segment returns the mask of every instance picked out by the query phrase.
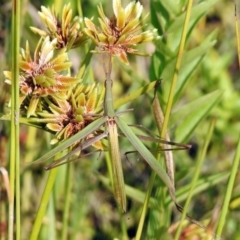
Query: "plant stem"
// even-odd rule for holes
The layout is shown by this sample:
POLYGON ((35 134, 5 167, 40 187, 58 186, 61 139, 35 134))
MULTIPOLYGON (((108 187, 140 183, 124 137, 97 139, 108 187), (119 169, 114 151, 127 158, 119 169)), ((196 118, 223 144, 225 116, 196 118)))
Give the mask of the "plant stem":
POLYGON ((188 29, 188 25, 190 18, 191 11, 193 2, 193 0, 189 0, 188 3, 187 7, 185 20, 182 33, 179 49, 177 59, 175 68, 172 82, 169 95, 165 113, 164 118, 161 134, 161 137, 164 138, 166 134, 167 130, 167 127, 171 112, 175 91, 176 86, 179 73, 182 60, 187 33, 188 29))
POLYGON ((223 206, 221 209, 221 213, 218 225, 216 232, 216 235, 220 237, 222 233, 223 228, 226 220, 226 216, 229 208, 230 198, 231 200, 232 193, 234 186, 235 179, 238 172, 238 168, 240 160, 240 135, 239 138, 236 153, 233 162, 231 173, 229 179, 224 201, 223 206))
POLYGON ((92 58, 92 56, 91 49, 92 51, 94 49, 94 45, 92 43, 90 47, 88 48, 90 49, 86 49, 87 54, 86 54, 84 59, 81 64, 77 75, 76 77, 79 79, 82 79, 86 72, 87 67, 89 66, 91 58, 92 58))
POLYGON ((19 159, 19 98, 19 60, 18 56, 19 52, 20 36, 20 1, 13 0, 12 3, 12 81, 11 88, 12 92, 11 99, 11 137, 10 166, 10 190, 11 192, 9 206, 9 211, 8 234, 8 239, 10 240, 14 239, 14 215, 16 214, 16 238, 15 239, 19 240, 21 235, 20 228, 20 182, 19 159), (16 182, 16 212, 15 214, 14 211, 15 187, 16 182))
POLYGON ((42 222, 42 220, 45 214, 51 194, 53 186, 54 183, 57 175, 57 168, 54 168, 50 170, 46 185, 44 191, 42 195, 41 201, 39 206, 37 214, 32 230, 30 238, 30 240, 37 240, 41 228, 42 222))
POLYGON ((63 240, 67 239, 68 229, 69 209, 70 210, 71 192, 72 182, 73 166, 70 162, 69 164, 67 164, 66 180, 65 189, 65 201, 64 206, 63 219, 63 223, 62 234, 61 239, 63 240))
POLYGON ((187 214, 187 210, 194 192, 195 187, 198 179, 201 168, 202 165, 206 155, 207 149, 209 145, 213 131, 215 123, 215 120, 213 120, 208 131, 208 132, 205 143, 200 156, 199 156, 196 167, 194 177, 193 175, 193 180, 191 181, 191 185, 186 202, 181 216, 181 219, 178 226, 175 236, 174 240, 178 240, 182 229, 183 223, 184 220, 187 214))
POLYGON ((139 223, 138 224, 137 232, 135 238, 135 240, 140 240, 141 238, 143 228, 145 219, 147 213, 149 201, 150 201, 151 193, 153 188, 154 182, 156 175, 155 171, 154 173, 153 171, 152 174, 151 174, 147 190, 145 197, 144 203, 143 205, 141 214, 139 223))
MULTIPOLYGON (((185 44, 186 40, 187 33, 189 20, 190 20, 190 16, 193 0, 189 0, 188 3, 185 20, 183 28, 182 35, 179 48, 178 55, 174 72, 174 74, 172 82, 170 91, 167 105, 166 110, 164 117, 163 125, 161 131, 161 135, 160 133, 161 138, 164 138, 167 132, 167 127, 170 116, 171 110, 172 108, 174 95, 177 81, 179 72, 185 44)), ((145 202, 142 211, 140 220, 137 231, 138 237, 136 240, 140 239, 143 225, 145 217, 147 213, 147 207, 154 183, 156 175, 156 173, 152 171, 151 175, 150 180, 148 187, 147 193, 145 197, 145 202)))
POLYGON ((124 179, 121 158, 120 154, 118 136, 118 132, 117 125, 115 121, 115 113, 113 105, 112 88, 113 83, 111 79, 112 61, 112 57, 109 53, 109 58, 108 67, 103 61, 103 65, 106 77, 105 86, 104 109, 104 114, 107 118, 105 126, 108 133, 108 137, 109 147, 111 162, 111 171, 110 175, 112 175, 112 181, 114 196, 118 204, 121 208, 123 212, 126 212, 126 197, 124 179))

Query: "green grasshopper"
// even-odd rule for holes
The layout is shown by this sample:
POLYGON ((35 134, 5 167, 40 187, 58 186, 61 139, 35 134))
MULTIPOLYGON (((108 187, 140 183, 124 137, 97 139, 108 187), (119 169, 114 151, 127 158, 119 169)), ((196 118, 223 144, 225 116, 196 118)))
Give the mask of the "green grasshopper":
MULTIPOLYGON (((82 150, 93 144, 93 143, 107 137, 109 144, 109 150, 111 158, 113 177, 112 181, 113 183, 113 190, 116 201, 124 212, 126 211, 126 197, 123 172, 122 169, 122 163, 120 155, 118 137, 119 137, 118 128, 120 129, 122 134, 128 139, 137 151, 150 166, 153 169, 166 185, 174 202, 176 203, 174 184, 164 169, 149 150, 143 143, 141 140, 142 136, 136 135, 128 125, 122 120, 120 116, 123 113, 116 113, 114 109, 113 102, 112 92, 111 67, 112 57, 110 54, 109 59, 108 67, 104 64, 103 64, 106 77, 105 84, 105 90, 104 103, 103 107, 104 111, 103 115, 82 130, 47 153, 38 159, 37 162, 45 161, 51 158, 61 151, 68 148, 77 141, 82 140, 82 144, 78 150, 82 150), (85 140, 89 135, 98 131, 104 125, 104 132, 88 140, 85 140)), ((57 166, 60 162, 74 154, 75 152, 68 154, 51 165, 46 168, 51 169, 52 167, 57 166)), ((172 142, 161 140, 158 141, 164 144, 171 144, 172 142)), ((189 145, 180 145, 184 148, 189 148, 189 145)))

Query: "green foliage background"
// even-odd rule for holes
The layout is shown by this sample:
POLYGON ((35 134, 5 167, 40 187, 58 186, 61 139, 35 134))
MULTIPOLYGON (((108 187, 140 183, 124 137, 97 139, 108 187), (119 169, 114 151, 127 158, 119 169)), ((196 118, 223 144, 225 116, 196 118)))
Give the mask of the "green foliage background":
MULTIPOLYGON (((182 205, 186 199, 186 189, 190 185, 195 169, 197 157, 203 146, 211 120, 216 118, 216 124, 200 175, 188 213, 205 224, 212 218, 213 233, 217 224, 227 186, 227 178, 230 171, 240 130, 239 119, 240 96, 239 71, 238 66, 234 16, 234 3, 230 1, 216 0, 208 1, 195 1, 191 19, 186 48, 180 71, 173 109, 169 126, 169 133, 173 141, 193 144, 193 150, 186 152, 174 151, 177 197, 182 205)), ((127 190, 129 210, 123 215, 118 210, 106 178, 108 174, 104 153, 99 158, 96 153, 75 163, 72 175, 71 206, 68 229, 68 239, 130 239, 135 236, 141 212, 144 196, 149 183, 150 169, 146 162, 137 154, 124 157, 125 152, 133 150, 126 139, 122 139, 121 144, 125 183, 132 187, 127 190)), ((114 83, 114 98, 118 99, 122 96, 156 79, 162 78, 161 88, 158 94, 164 109, 167 101, 183 25, 183 11, 187 1, 182 0, 179 4, 168 0, 153 0, 151 1, 141 1, 145 13, 150 12, 151 25, 158 29, 159 34, 163 38, 155 43, 155 52, 153 45, 142 45, 142 50, 153 53, 152 58, 131 57, 129 67, 125 65, 114 59, 113 79, 114 83)), ((21 125, 21 207, 22 239, 28 239, 48 173, 43 168, 47 163, 36 165, 28 164, 50 150, 49 142, 51 138, 49 134, 37 129, 21 125)), ((175 227, 174 223, 180 219, 180 213, 173 207, 160 179, 156 179, 152 198, 150 203, 151 209, 146 218, 142 239, 172 239, 165 230, 170 229, 174 237, 175 227)), ((0 86, 2 90, 0 96, 0 113, 6 112, 8 99, 10 98, 10 89, 4 82, 3 70, 11 68, 11 31, 11 6, 9 1, 1 1, 0 20, 0 86)), ((63 221, 62 217, 65 195, 64 189, 66 165, 59 168, 54 190, 42 227, 39 239, 59 239, 63 221)), ((30 31, 29 26, 42 26, 37 13, 41 5, 48 6, 55 5, 58 13, 66 1, 26 1, 22 2, 21 19, 21 47, 28 40, 33 50, 39 38, 30 31)), ((141 124, 157 134, 157 129, 151 108, 153 91, 121 107, 121 111, 133 107, 135 112, 126 114, 122 117, 130 124, 141 124)), ((239 211, 240 199, 238 174, 236 180, 222 237, 226 239, 240 239, 239 220, 239 211)), ((1 147, 0 156, 1 166, 7 168, 9 156, 9 138, 10 126, 9 122, 1 121, 1 147)), ((94 55, 83 81, 105 81, 100 56, 94 55)), ((97 18, 96 5, 99 1, 81 1, 84 16, 97 18)), ((73 62, 73 72, 77 73, 79 65, 84 58, 84 49, 70 51, 70 58, 73 62)), ((1 225, 7 221, 7 198, 1 197, 1 225)), ((199 234, 200 239, 208 239, 196 226, 191 230, 186 223, 183 230, 185 234, 191 232, 199 234)), ((101 0, 108 17, 112 15, 112 7, 107 0, 101 0)), ((75 0, 70 3, 76 15, 78 11, 75 0)), ((156 148, 156 144, 151 144, 150 149, 156 148)), ((124 6, 129 2, 123 1, 124 6)))

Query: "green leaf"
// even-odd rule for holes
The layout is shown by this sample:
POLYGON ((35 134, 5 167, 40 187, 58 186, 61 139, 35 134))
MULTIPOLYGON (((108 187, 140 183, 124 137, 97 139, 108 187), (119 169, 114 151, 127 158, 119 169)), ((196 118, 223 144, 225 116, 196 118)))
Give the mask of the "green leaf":
MULTIPOLYGON (((216 120, 214 119, 213 119, 207 131, 206 138, 206 140, 199 156, 198 157, 196 164, 195 169, 188 194, 185 204, 177 229, 174 239, 177 240, 178 240, 182 231, 183 227, 183 223, 184 221, 187 216, 187 211, 189 207, 191 200, 193 196, 194 190, 196 186, 200 173, 203 163, 205 159, 207 150, 212 136, 216 120)), ((201 227, 205 227, 199 222, 195 222, 195 220, 194 219, 194 223, 201 227)))
POLYGON ((153 25, 158 31, 158 32, 159 35, 163 35, 163 27, 160 22, 158 18, 157 12, 156 9, 158 9, 158 11, 162 13, 165 17, 166 18, 168 18, 168 14, 162 6, 158 2, 154 1, 150 1, 150 9, 151 17, 151 21, 153 25))
POLYGON ((187 82, 187 81, 201 63, 206 53, 215 45, 216 41, 215 38, 216 40, 217 31, 213 31, 202 43, 201 45, 187 52, 184 56, 184 60, 182 63, 176 88, 176 92, 175 94, 174 101, 176 102, 180 95, 183 89, 187 82))
POLYGON ((154 42, 156 47, 156 51, 159 53, 161 53, 166 59, 166 56, 172 58, 175 56, 175 52, 172 51, 167 45, 168 44, 165 44, 161 38, 160 39, 154 42))
MULTIPOLYGON (((215 39, 216 35, 216 31, 215 31, 208 36, 201 45, 193 49, 186 52, 183 57, 184 61, 182 62, 180 71, 179 72, 179 77, 177 83, 175 96, 174 101, 177 101, 184 87, 189 79, 190 76, 192 75, 199 65, 207 51, 213 47, 216 42, 216 41, 212 39, 215 39)), ((164 68, 161 74, 160 78, 164 79, 163 80, 164 86, 164 93, 163 98, 165 102, 167 101, 170 85, 170 83, 173 77, 175 65, 176 65, 176 58, 175 58, 170 61, 167 64, 164 68)), ((156 67, 153 68, 157 68, 157 65, 156 67)))
POLYGON ((143 87, 140 88, 120 98, 115 101, 114 102, 114 109, 116 109, 123 105, 133 101, 133 100, 146 93, 147 92, 151 91, 155 86, 157 81, 153 81, 155 82, 152 82, 143 87))
POLYGON ((158 175, 170 190, 173 194, 175 191, 174 187, 169 177, 161 165, 152 154, 146 147, 132 131, 130 127, 118 117, 116 117, 115 120, 118 126, 124 134, 136 149, 142 156, 150 166, 158 175))
POLYGON ((169 240, 173 240, 173 238, 169 232, 169 231, 166 227, 162 227, 160 228, 159 228, 155 234, 155 236, 159 239, 169 240))
POLYGON ((184 141, 185 139, 190 137, 191 134, 196 127, 209 113, 213 107, 217 104, 221 97, 223 93, 222 91, 218 90, 199 98, 196 100, 190 103, 185 105, 177 110, 176 112, 172 113, 171 118, 171 124, 175 123, 179 124, 179 126, 176 131, 175 134, 175 141, 180 142, 184 141))
POLYGON ((44 155, 35 161, 34 162, 34 163, 47 161, 47 160, 51 158, 60 152, 64 150, 73 144, 81 139, 83 139, 93 132, 97 130, 106 120, 104 117, 101 118, 93 122, 86 127, 70 138, 63 142, 53 149, 49 151, 44 155))
POLYGON ((180 4, 176 4, 176 1, 174 0, 170 0, 166 1, 158 0, 159 2, 166 10, 167 11, 172 14, 176 14, 182 9, 178 8, 180 7, 180 4))
MULTIPOLYGON (((194 190, 194 192, 193 196, 195 196, 208 189, 211 188, 224 181, 228 178, 230 173, 228 172, 224 172, 222 173, 218 173, 214 175, 208 176, 203 177, 199 179, 194 190)), ((126 194, 129 198, 133 199, 133 200, 142 204, 144 203, 145 195, 146 193, 126 184, 125 183, 126 194)), ((180 203, 186 200, 190 187, 190 183, 176 190, 176 197, 180 203)), ((111 180, 102 175, 98 173, 97 172, 97 176, 100 180, 107 188, 111 189, 111 180)), ((156 198, 152 197, 150 198, 149 207, 152 208, 157 208, 159 207, 159 203, 156 198)), ((166 196, 166 205, 170 205, 171 206, 174 204, 170 196, 166 196)))
POLYGON ((230 175, 227 186, 226 191, 222 208, 221 207, 221 212, 217 227, 216 234, 217 236, 221 236, 227 217, 227 213, 228 215, 230 201, 232 197, 234 187, 238 181, 238 179, 237 175, 239 171, 240 155, 240 137, 239 135, 238 145, 237 143, 236 152, 233 161, 231 170, 230 175))
MULTIPOLYGON (((133 101, 133 100, 146 93, 147 92, 151 91, 155 86, 157 81, 153 81, 155 82, 152 82, 143 87, 140 88, 114 101, 114 109, 116 109, 123 105, 133 101)), ((96 112, 99 112, 102 108, 102 106, 99 106, 96 110, 96 112)))
MULTIPOLYGON (((192 8, 190 21, 189 24, 189 29, 193 28, 193 27, 196 23, 196 19, 200 19, 200 17, 207 14, 209 10, 213 5, 219 1, 220 0, 209 0, 200 3, 196 5, 192 8)), ((167 31, 168 33, 173 32, 175 33, 181 29, 184 23, 185 17, 185 13, 184 11, 181 15, 176 18, 168 28, 167 31)))

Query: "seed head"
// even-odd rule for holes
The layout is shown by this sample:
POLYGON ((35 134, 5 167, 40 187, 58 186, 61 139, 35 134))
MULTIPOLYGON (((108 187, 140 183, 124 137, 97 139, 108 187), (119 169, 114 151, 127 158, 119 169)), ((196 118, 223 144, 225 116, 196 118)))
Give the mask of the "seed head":
MULTIPOLYGON (((54 144, 69 138, 75 134, 80 131, 97 118, 95 114, 96 112, 95 110, 102 102, 100 95, 99 87, 95 84, 90 85, 86 85, 79 83, 76 87, 69 91, 66 99, 61 99, 54 95, 42 98, 41 105, 36 112, 37 118, 38 116, 37 122, 41 122, 45 125, 43 127, 55 134, 55 136, 51 143, 54 144)), ((99 141, 92 144, 97 148, 103 149, 101 142, 99 141)), ((80 141, 76 143, 72 147, 78 146, 82 142, 80 141)), ((93 133, 86 138, 88 139, 94 137, 94 133, 93 133)))
POLYGON ((49 36, 51 40, 57 39, 56 47, 59 49, 65 48, 65 47, 69 49, 78 47, 86 43, 88 37, 81 30, 81 23, 82 19, 76 16, 73 20, 72 18, 72 10, 69 4, 65 5, 63 9, 61 19, 57 15, 53 9, 47 8, 43 6, 41 8, 42 11, 38 13, 42 21, 46 25, 47 31, 42 30, 31 26, 31 30, 35 33, 45 38, 45 37, 49 36))
POLYGON ((127 53, 141 55, 146 56, 146 54, 140 53, 135 49, 133 47, 140 43, 149 42, 153 41, 156 37, 156 30, 149 30, 141 33, 141 26, 147 15, 144 19, 140 20, 141 14, 142 14, 143 6, 138 2, 133 1, 128 4, 124 10, 121 5, 121 0, 113 0, 113 7, 114 17, 110 19, 105 16, 101 3, 98 7, 98 12, 100 16, 99 20, 100 28, 96 26, 89 18, 85 18, 86 29, 85 27, 84 31, 92 40, 99 48, 96 53, 106 52, 119 57, 124 63, 128 64, 127 53))
MULTIPOLYGON (((28 41, 26 44, 26 49, 21 49, 20 60, 20 74, 19 78, 20 84, 20 89, 21 105, 27 112, 27 117, 34 115, 40 98, 45 97, 49 95, 56 95, 60 96, 64 98, 65 92, 71 89, 73 85, 77 83, 77 78, 66 75, 66 70, 70 68, 71 64, 68 60, 67 54, 64 48, 55 58, 54 53, 55 47, 57 43, 56 39, 50 41, 48 36, 43 40, 41 38, 36 48, 35 53, 33 59, 31 56, 28 41)), ((7 78, 6 82, 11 84, 11 72, 5 71, 4 73, 6 78, 7 78)))

